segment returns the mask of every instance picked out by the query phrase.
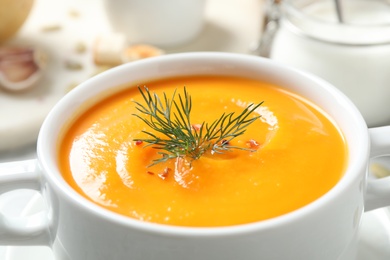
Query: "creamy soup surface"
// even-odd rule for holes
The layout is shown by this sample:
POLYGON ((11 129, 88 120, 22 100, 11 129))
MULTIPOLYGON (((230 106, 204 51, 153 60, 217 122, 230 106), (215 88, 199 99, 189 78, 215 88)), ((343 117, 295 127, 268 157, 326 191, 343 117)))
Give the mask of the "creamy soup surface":
POLYGON ((143 82, 102 101, 87 110, 65 131, 59 147, 59 163, 61 172, 68 183, 83 196, 109 210, 140 220, 171 225, 200 227, 242 224, 271 218, 293 211, 315 200, 331 189, 343 175, 347 159, 347 146, 340 130, 321 112, 305 100, 276 86, 250 79, 220 76, 190 76, 143 82), (244 134, 233 139, 229 144, 253 150, 252 151, 235 149, 221 154, 208 152, 199 159, 191 162, 181 158, 150 166, 153 159, 160 158, 159 151, 151 147, 145 147, 146 143, 134 142, 136 138, 148 138, 142 130, 150 131, 147 125, 134 115, 138 112, 134 101, 143 102, 137 86, 147 86, 151 93, 172 97, 174 90, 181 95, 185 86, 192 99, 191 123, 195 125, 216 120, 224 113, 234 112, 237 116, 250 104, 264 102, 251 116, 262 116, 249 126, 244 134))

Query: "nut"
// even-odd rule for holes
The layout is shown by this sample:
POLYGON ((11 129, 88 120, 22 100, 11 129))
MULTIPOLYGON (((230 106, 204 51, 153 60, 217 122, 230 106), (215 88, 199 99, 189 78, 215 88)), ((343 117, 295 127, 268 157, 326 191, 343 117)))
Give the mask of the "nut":
POLYGON ((163 55, 164 51, 158 48, 151 45, 141 44, 137 44, 139 45, 132 45, 126 48, 123 53, 122 60, 124 63, 146 58, 163 55))
POLYGON ((116 66, 125 63, 141 59, 157 56, 164 54, 164 51, 158 48, 151 45, 143 44, 128 45, 127 40, 124 34, 118 33, 114 33, 106 35, 100 35, 95 41, 93 49, 94 61, 96 65, 101 65, 116 66))

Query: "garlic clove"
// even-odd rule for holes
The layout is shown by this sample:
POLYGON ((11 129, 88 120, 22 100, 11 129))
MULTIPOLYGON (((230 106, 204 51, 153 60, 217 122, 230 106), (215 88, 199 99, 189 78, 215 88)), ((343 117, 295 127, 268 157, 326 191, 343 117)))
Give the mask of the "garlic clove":
POLYGON ((36 84, 42 76, 44 67, 46 63, 46 55, 42 51, 28 47, 22 47, 8 46, 6 47, 0 47, 0 87, 10 91, 19 91, 31 88, 36 85, 36 84))

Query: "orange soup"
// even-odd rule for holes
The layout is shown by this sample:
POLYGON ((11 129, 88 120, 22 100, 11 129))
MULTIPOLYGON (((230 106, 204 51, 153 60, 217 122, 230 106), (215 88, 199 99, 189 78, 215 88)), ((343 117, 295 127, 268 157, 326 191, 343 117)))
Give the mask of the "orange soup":
POLYGON ((66 129, 59 147, 59 165, 65 179, 75 190, 98 205, 120 214, 144 221, 181 226, 203 227, 210 226, 224 226, 254 222, 275 217, 295 210, 317 199, 331 189, 341 177, 346 167, 347 147, 342 133, 324 113, 307 101, 276 86, 250 79, 220 76, 192 76, 166 79, 140 83, 139 86, 147 86, 150 92, 155 93, 163 100, 164 92, 170 99, 175 91, 181 95, 185 86, 192 99, 191 122, 196 132, 200 130, 195 128, 204 122, 211 123, 226 113, 239 114, 252 103, 257 104, 264 101, 250 116, 261 116, 246 128, 245 133, 231 140, 228 144, 244 149, 232 149, 223 153, 207 152, 198 159, 189 161, 180 157, 150 166, 153 160, 161 158, 161 151, 136 140, 149 138, 143 131, 151 131, 149 126, 134 114, 145 116, 136 109, 136 102, 144 103, 139 89, 135 86, 105 99, 87 110, 66 129))

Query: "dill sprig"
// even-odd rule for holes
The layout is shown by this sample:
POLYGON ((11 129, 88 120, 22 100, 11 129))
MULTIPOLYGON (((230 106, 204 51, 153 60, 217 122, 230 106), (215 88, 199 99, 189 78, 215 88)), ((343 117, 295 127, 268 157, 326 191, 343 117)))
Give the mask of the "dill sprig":
POLYGON ((145 104, 135 101, 136 109, 142 114, 133 114, 140 119, 149 127, 160 134, 155 134, 149 131, 141 131, 149 137, 142 139, 134 139, 134 141, 141 141, 147 143, 147 145, 159 150, 160 158, 153 160, 150 166, 179 157, 188 157, 191 161, 198 159, 207 151, 211 149, 211 153, 221 153, 235 149, 255 151, 251 149, 230 145, 230 141, 236 137, 241 135, 245 132, 247 127, 261 116, 250 117, 253 111, 259 107, 263 102, 256 105, 251 104, 235 117, 235 112, 229 113, 223 113, 220 117, 210 124, 205 122, 202 123, 195 129, 191 122, 191 118, 192 102, 191 97, 185 87, 183 95, 178 94, 178 100, 176 100, 176 89, 170 100, 164 92, 162 100, 156 93, 152 94, 147 87, 142 88, 138 87, 145 104))

